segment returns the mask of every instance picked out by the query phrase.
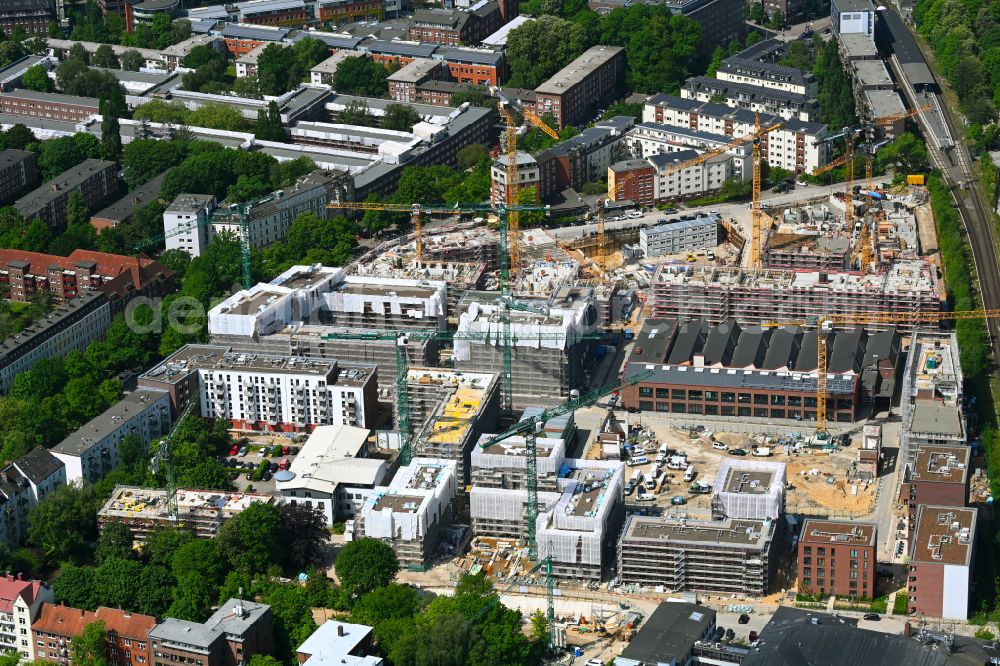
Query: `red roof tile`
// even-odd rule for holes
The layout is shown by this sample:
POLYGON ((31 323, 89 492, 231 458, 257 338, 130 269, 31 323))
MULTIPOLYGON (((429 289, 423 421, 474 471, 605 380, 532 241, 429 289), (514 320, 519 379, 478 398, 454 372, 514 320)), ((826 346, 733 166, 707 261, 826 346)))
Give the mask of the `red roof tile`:
MULTIPOLYGON (((127 273, 131 274, 133 284, 136 289, 142 288, 142 280, 150 274, 149 268, 159 266, 156 261, 144 255, 134 256, 117 255, 95 251, 78 249, 73 251, 68 257, 10 249, 0 249, 0 269, 6 269, 10 261, 27 261, 30 265, 29 272, 36 275, 47 275, 50 266, 57 265, 63 270, 75 271, 77 262, 91 261, 96 264, 96 273, 108 279, 127 273)), ((162 270, 169 273, 169 269, 160 266, 162 270)))
POLYGON ((107 631, 116 633, 122 637, 145 640, 150 630, 156 625, 157 621, 155 617, 106 607, 99 607, 96 612, 96 619, 104 622, 107 631))
POLYGON ((74 636, 79 634, 83 631, 84 627, 97 619, 94 613, 67 606, 43 603, 36 619, 32 624, 32 631, 38 631, 65 636, 74 636))

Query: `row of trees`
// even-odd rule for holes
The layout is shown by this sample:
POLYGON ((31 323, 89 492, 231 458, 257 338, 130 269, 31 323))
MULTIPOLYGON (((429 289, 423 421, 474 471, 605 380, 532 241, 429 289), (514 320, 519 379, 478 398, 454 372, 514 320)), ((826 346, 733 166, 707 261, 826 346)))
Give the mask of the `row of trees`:
POLYGON ((182 103, 178 101, 152 100, 136 108, 133 114, 133 119, 179 126, 193 126, 228 131, 242 132, 252 130, 254 124, 242 115, 238 108, 222 103, 206 103, 194 110, 190 110, 182 103))
POLYGON ((648 93, 677 90, 691 70, 700 40, 700 27, 694 20, 674 12, 665 5, 638 4, 613 10, 604 17, 588 10, 585 3, 565 2, 559 6, 542 0, 540 9, 544 15, 513 30, 508 37, 507 52, 511 70, 510 86, 534 89, 591 46, 599 43, 625 47, 627 83, 629 90, 648 93))

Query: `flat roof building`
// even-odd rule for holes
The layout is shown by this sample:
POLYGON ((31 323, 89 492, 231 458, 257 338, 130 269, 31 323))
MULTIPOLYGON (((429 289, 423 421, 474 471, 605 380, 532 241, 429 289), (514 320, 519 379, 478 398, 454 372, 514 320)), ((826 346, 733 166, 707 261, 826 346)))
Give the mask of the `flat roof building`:
POLYGON ((118 165, 113 162, 96 159, 88 159, 80 164, 66 171, 37 189, 17 200, 14 206, 26 221, 38 219, 51 229, 58 230, 65 226, 67 203, 71 193, 78 192, 82 195, 87 206, 92 209, 99 205, 119 188, 118 165))
POLYGON ((598 110, 607 106, 619 93, 624 85, 625 65, 624 49, 616 46, 597 45, 592 47, 535 89, 536 99, 536 111, 539 115, 552 114, 560 129, 571 124, 585 124, 596 117, 598 110))
POLYGON ((197 663, 201 661, 204 666, 234 666, 243 662, 246 655, 273 653, 272 612, 269 605, 234 598, 226 601, 204 624, 167 617, 148 632, 151 654, 158 654, 166 662, 197 663))
POLYGON ((914 332, 911 338, 902 383, 900 406, 903 426, 900 437, 900 461, 908 467, 912 467, 918 448, 924 444, 965 446, 968 436, 963 404, 963 377, 956 334, 919 334, 914 332))
POLYGON ((716 627, 716 611, 708 607, 686 602, 661 602, 649 617, 644 620, 638 631, 615 661, 615 666, 658 666, 662 664, 687 664, 692 657, 694 645, 701 641, 711 641, 716 627))
POLYGON ((904 467, 904 476, 900 486, 900 500, 908 507, 908 536, 912 537, 916 524, 919 505, 926 504, 942 506, 964 507, 968 504, 971 455, 970 447, 963 445, 954 446, 948 445, 922 444, 916 448, 913 464, 904 467))
POLYGON ((910 557, 907 588, 909 596, 909 613, 917 613, 935 618, 964 620, 968 617, 977 524, 977 510, 972 508, 945 507, 920 504, 917 511, 913 540, 910 545, 910 557))
POLYGON ((347 623, 332 619, 328 619, 315 630, 296 650, 296 656, 301 666, 331 666, 348 664, 350 666, 383 666, 385 659, 367 654, 373 650, 373 630, 371 626, 347 623))
POLYGON ((801 593, 866 598, 877 597, 877 526, 872 523, 807 518, 803 524, 798 545, 798 581, 801 593), (835 568, 834 563, 841 565, 835 568))
POLYGON ((713 519, 725 518, 763 520, 776 520, 782 516, 784 512, 786 473, 786 464, 758 461, 736 461, 726 458, 722 462, 713 487, 712 498, 713 519))

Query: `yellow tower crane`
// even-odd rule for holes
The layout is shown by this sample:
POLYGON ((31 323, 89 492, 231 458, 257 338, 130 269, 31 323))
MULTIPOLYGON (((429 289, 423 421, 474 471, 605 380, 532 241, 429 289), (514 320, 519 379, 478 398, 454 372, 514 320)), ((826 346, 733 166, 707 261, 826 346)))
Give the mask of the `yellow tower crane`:
POLYGON ((953 321, 979 319, 987 320, 1000 318, 1000 309, 980 309, 976 310, 954 311, 903 312, 885 311, 866 311, 851 313, 823 315, 814 320, 806 321, 772 322, 763 325, 767 327, 802 326, 817 326, 817 362, 816 431, 820 434, 826 433, 828 424, 827 405, 828 400, 827 389, 828 384, 827 365, 827 337, 835 326, 910 324, 939 324, 946 321, 953 321))
POLYGON ((510 270, 513 275, 519 273, 521 268, 521 259, 519 211, 516 207, 518 183, 517 145, 518 115, 553 138, 559 140, 559 134, 539 117, 502 91, 499 86, 490 86, 489 91, 499 100, 498 109, 505 121, 504 148, 507 159, 505 197, 508 210, 508 223, 510 270))
POLYGON ((760 114, 755 117, 754 132, 737 138, 725 145, 705 152, 694 158, 673 165, 659 174, 660 177, 667 176, 687 168, 703 163, 736 147, 753 141, 753 154, 752 159, 753 167, 751 217, 752 221, 750 256, 750 268, 759 268, 762 263, 762 250, 764 232, 762 220, 763 216, 760 198, 762 182, 761 165, 766 156, 762 143, 766 141, 767 134, 783 127, 786 123, 778 122, 765 127, 761 125, 760 114))

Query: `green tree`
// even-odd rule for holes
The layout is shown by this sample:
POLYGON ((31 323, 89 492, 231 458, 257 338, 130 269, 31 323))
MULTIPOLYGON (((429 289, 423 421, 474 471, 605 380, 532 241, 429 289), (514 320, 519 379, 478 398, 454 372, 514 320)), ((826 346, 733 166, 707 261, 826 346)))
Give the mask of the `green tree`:
POLYGON ((375 539, 363 538, 347 543, 340 552, 335 562, 335 569, 342 588, 351 596, 361 595, 389 584, 394 580, 399 570, 399 564, 394 550, 384 542, 375 539))
MULTIPOLYGON (((442 613, 429 618, 422 627, 406 626, 403 634, 396 639, 389 653, 392 663, 398 666, 416 666, 424 664, 434 664, 438 666, 464 666, 476 663, 475 652, 479 651, 478 641, 473 628, 469 626, 463 617, 455 613, 442 613)), ((505 660, 502 663, 512 663, 505 660)))
POLYGON ((388 92, 387 71, 379 62, 362 57, 352 57, 341 62, 334 75, 333 86, 340 93, 374 97, 385 96, 388 92))
POLYGON ((890 170, 894 171, 901 177, 906 174, 915 173, 924 173, 930 168, 929 157, 925 144, 915 135, 906 131, 881 149, 876 156, 877 164, 880 171, 885 172, 890 170))
POLYGON ((276 101, 273 100, 269 102, 267 109, 260 109, 258 112, 258 117, 255 129, 255 137, 262 140, 275 141, 281 142, 285 140, 285 132, 280 115, 280 111, 276 101))
POLYGON ((31 509, 28 518, 28 537, 30 542, 42 549, 47 558, 58 560, 77 560, 85 555, 86 544, 97 537, 96 513, 102 501, 96 497, 91 488, 71 485, 62 485, 31 509))
POLYGON ((263 573, 271 566, 281 562, 285 545, 282 541, 284 534, 281 511, 274 505, 261 503, 253 503, 236 517, 226 522, 220 530, 217 539, 220 554, 233 568, 250 574, 263 573))
POLYGON ((26 55, 26 52, 20 43, 13 41, 8 41, 4 42, 0 42, 0 67, 5 67, 26 55))
POLYGON ((133 118, 137 120, 146 120, 152 122, 168 124, 187 124, 190 112, 181 102, 177 101, 152 100, 137 107, 133 113, 133 118))
POLYGON ((411 618, 421 609, 422 605, 419 593, 411 586, 393 583, 388 585, 376 588, 365 594, 356 600, 351 610, 351 621, 376 627, 389 620, 411 618))
POLYGON ((121 69, 128 71, 138 71, 145 63, 145 59, 140 52, 134 49, 129 49, 122 53, 120 65, 121 65, 121 69))
POLYGON ((144 549, 144 553, 149 564, 164 567, 172 567, 174 555, 181 547, 195 538, 190 531, 176 528, 172 526, 168 526, 157 529, 150 534, 144 549))
POLYGON ((188 116, 188 122, 191 126, 230 131, 244 131, 251 127, 250 123, 237 108, 222 103, 208 103, 193 111, 188 116))
POLYGON ((72 663, 76 666, 112 666, 107 657, 107 634, 104 621, 96 621, 88 624, 79 635, 74 636, 70 643, 70 651, 72 663))
POLYGON ((706 71, 706 76, 710 77, 714 77, 716 73, 721 66, 726 54, 720 45, 714 51, 711 59, 706 71))
POLYGON ((295 649, 317 629, 307 602, 306 589, 299 585, 288 585, 272 584, 263 596, 263 601, 271 606, 275 644, 275 655, 288 663, 295 663, 295 649))
POLYGON ((466 170, 476 166, 484 161, 489 160, 489 152, 485 145, 479 144, 470 144, 459 150, 456 156, 459 169, 466 170))
POLYGON ((55 86, 44 68, 39 65, 34 65, 26 70, 22 77, 22 83, 25 88, 41 92, 52 92, 55 86))
POLYGON ((93 66, 105 68, 119 68, 119 61, 111 46, 105 43, 98 47, 93 56, 92 61, 93 66))
POLYGON ((282 563, 289 571, 302 571, 318 558, 322 545, 328 536, 326 518, 320 509, 309 504, 287 504, 281 505, 279 513, 283 526, 284 535, 282 539, 283 551, 282 563))
POLYGON ((96 568, 88 566, 78 566, 71 564, 66 564, 61 567, 58 578, 53 582, 53 593, 55 598, 71 606, 87 610, 95 610, 100 603, 96 577, 96 568))
POLYGON ((136 139, 124 146, 122 157, 125 179, 131 189, 138 187, 152 178, 181 163, 188 155, 188 144, 183 141, 163 141, 152 139, 136 139))
POLYGON ((122 145, 119 120, 116 114, 105 112, 102 118, 101 135, 102 157, 107 160, 114 161, 120 160, 122 153, 122 145))
POLYGON ((196 621, 204 621, 218 596, 218 592, 224 573, 219 548, 215 541, 196 539, 179 546, 172 559, 172 572, 177 581, 177 586, 174 591, 174 600, 170 612, 170 616, 196 621))
POLYGON ((512 75, 507 84, 514 87, 534 89, 581 54, 591 44, 582 26, 555 16, 543 16, 521 25, 509 32, 506 50, 512 75))
POLYGON ((264 48, 258 59, 257 76, 261 92, 265 95, 281 95, 299 84, 305 71, 297 59, 295 50, 278 44, 271 44, 264 48))
POLYGON ((307 37, 296 42, 292 48, 296 60, 302 72, 306 72, 316 65, 329 57, 330 53, 330 48, 326 43, 318 39, 307 37))
POLYGON ((118 608, 135 608, 139 582, 144 568, 142 564, 136 560, 111 557, 100 564, 95 573, 95 583, 101 605, 118 608))
POLYGON ((74 191, 70 195, 67 201, 66 212, 67 225, 70 226, 88 223, 90 215, 89 207, 87 205, 86 201, 81 193, 74 191))
MULTIPOLYGON (((253 654, 248 662, 248 666, 282 666, 282 662, 269 655, 253 654)), ((17 666, 16 664, 12 666, 17 666)))
POLYGON ((22 124, 18 123, 10 127, 4 134, 5 143, 8 148, 25 149, 28 145, 37 141, 31 129, 22 124))
POLYGON ((538 643, 544 643, 548 641, 550 629, 548 618, 541 610, 537 610, 530 618, 531 626, 531 638, 538 643))
POLYGON ((128 559, 134 556, 133 544, 134 538, 130 528, 120 521, 111 521, 103 526, 94 558, 100 563, 110 558, 128 559))
POLYGON ((366 126, 378 126, 379 123, 371 113, 367 103, 363 100, 353 100, 348 105, 340 114, 340 122, 347 125, 366 126))
POLYGON ((412 106, 400 104, 390 104, 386 107, 382 125, 384 129, 408 132, 412 131, 413 125, 421 121, 419 114, 414 110, 412 106))

